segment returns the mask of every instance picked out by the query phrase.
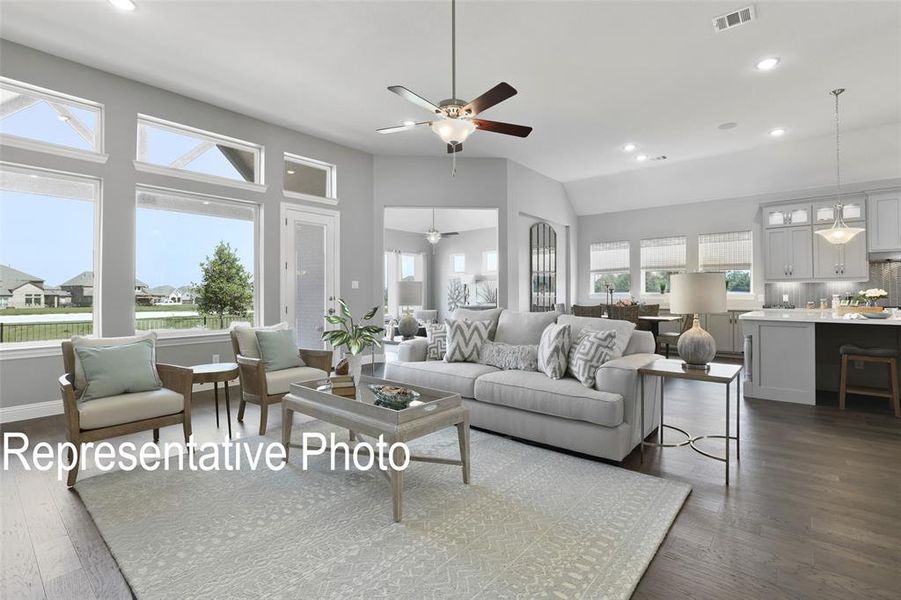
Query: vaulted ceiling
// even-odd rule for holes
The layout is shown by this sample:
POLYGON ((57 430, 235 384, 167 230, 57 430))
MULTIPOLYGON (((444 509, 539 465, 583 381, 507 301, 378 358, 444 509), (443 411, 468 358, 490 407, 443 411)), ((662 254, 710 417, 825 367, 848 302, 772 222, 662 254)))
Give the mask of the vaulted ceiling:
MULTIPOLYGON (((739 7, 735 2, 515 2, 461 0, 458 4, 458 95, 469 100, 500 81, 508 81, 520 94, 485 113, 486 118, 534 126, 534 133, 525 140, 478 131, 466 144, 465 155, 507 157, 567 184, 567 190, 583 190, 593 181, 629 181, 655 169, 671 169, 678 163, 757 152, 793 155, 783 148, 807 149, 804 139, 826 144, 833 127, 830 89, 843 86, 843 127, 848 131, 879 131, 901 119, 901 2, 757 2, 757 21, 722 33, 714 33, 711 18, 739 7), (638 162, 621 148, 628 141, 650 156, 667 155, 666 161, 638 162), (755 62, 768 55, 782 58, 779 67, 768 73, 756 71, 755 62), (767 134, 775 126, 788 131, 778 140, 767 134), (739 124, 734 129, 717 129, 725 121, 739 124)), ((429 115, 384 89, 399 83, 436 102, 450 96, 450 1, 285 2, 139 1, 134 13, 117 12, 106 1, 58 2, 3 0, 0 36, 32 47, 374 153, 395 155, 444 156, 445 146, 426 128, 389 136, 377 135, 374 129, 429 115)), ((576 198, 576 209, 582 213, 610 209, 576 198)), ((734 158, 730 170, 743 162, 734 158)))

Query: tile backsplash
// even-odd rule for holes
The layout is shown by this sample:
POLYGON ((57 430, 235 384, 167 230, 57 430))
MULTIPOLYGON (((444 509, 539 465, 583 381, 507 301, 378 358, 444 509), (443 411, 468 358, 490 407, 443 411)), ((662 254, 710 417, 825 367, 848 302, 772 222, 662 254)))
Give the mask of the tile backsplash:
POLYGON ((882 303, 886 306, 901 306, 901 262, 872 262, 869 266, 869 282, 834 282, 812 283, 769 283, 765 285, 765 305, 778 305, 783 303, 783 294, 787 294, 789 303, 797 307, 803 307, 809 300, 818 303, 820 299, 825 298, 831 303, 832 294, 840 294, 855 293, 861 289, 874 288, 880 288, 888 291, 888 298, 882 303))

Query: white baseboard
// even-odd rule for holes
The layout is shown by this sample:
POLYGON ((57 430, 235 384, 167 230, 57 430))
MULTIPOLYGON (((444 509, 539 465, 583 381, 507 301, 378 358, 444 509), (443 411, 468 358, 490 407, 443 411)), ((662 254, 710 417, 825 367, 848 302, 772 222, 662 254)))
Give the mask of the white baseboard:
POLYGON ((18 406, 4 407, 0 408, 0 424, 44 417, 56 415, 63 413, 63 406, 62 399, 28 404, 18 406))

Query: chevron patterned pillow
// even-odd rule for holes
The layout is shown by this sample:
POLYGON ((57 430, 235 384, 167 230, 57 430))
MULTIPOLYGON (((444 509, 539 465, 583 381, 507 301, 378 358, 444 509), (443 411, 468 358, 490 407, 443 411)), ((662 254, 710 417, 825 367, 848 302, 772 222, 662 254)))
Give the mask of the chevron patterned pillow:
POLYGON ((567 366, 567 359, 571 343, 571 330, 569 324, 561 325, 551 323, 545 328, 541 336, 538 348, 538 370, 553 379, 560 379, 566 374, 567 366))
POLYGON ((606 362, 614 357, 615 351, 616 332, 611 330, 603 331, 584 330, 582 334, 570 353, 569 358, 569 372, 585 386, 591 388, 595 387, 596 374, 599 367, 606 362))
POLYGON ((447 351, 443 359, 447 362, 478 362, 482 343, 488 340, 490 321, 447 320, 447 351))

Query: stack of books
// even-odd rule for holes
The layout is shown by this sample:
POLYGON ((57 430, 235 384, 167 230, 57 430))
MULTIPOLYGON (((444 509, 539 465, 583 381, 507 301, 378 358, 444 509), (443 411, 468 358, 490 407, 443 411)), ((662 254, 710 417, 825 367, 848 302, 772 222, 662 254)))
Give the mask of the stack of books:
POLYGON ((332 375, 330 378, 331 390, 331 394, 347 397, 356 397, 356 389, 352 375, 332 375))

